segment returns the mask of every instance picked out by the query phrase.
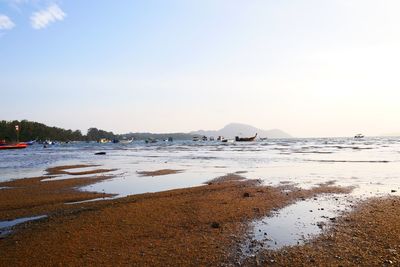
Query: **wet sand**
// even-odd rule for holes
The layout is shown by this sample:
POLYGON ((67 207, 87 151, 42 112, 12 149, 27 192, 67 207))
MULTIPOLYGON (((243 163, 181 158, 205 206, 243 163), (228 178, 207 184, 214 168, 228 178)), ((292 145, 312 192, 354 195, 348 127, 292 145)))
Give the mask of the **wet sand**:
MULTIPOLYGON (((78 201, 82 201, 96 198, 107 197, 111 195, 100 193, 79 191, 75 188, 112 178, 114 176, 108 175, 95 176, 95 174, 103 173, 107 170, 100 169, 89 172, 94 176, 51 181, 51 176, 47 176, 14 180, 6 182, 0 183, 0 187, 6 187, 0 193, 0 220, 11 220, 19 217, 34 216, 39 214, 43 214, 59 212, 70 209, 69 205, 65 205, 65 203, 78 201)), ((68 169, 75 169, 79 168, 94 167, 91 165, 74 165, 72 166, 61 166, 47 170, 48 175, 65 174, 69 174, 68 169)), ((81 175, 88 173, 84 172, 81 175)))
POLYGON ((0 184, 0 186, 9 186, 14 188, 3 190, 0 195, 0 220, 13 219, 20 216, 49 215, 45 219, 29 222, 16 227, 13 234, 0 240, 0 266, 47 266, 51 265, 84 266, 102 265, 113 266, 117 265, 150 266, 216 266, 237 264, 240 260, 240 246, 244 240, 250 221, 264 216, 297 200, 311 197, 321 193, 345 193, 349 190, 325 184, 310 190, 301 190, 284 186, 278 187, 261 186, 258 180, 246 180, 236 174, 210 181, 207 185, 197 187, 137 195, 116 199, 68 205, 63 203, 101 197, 104 194, 75 191, 76 187, 98 181, 106 177, 81 178, 43 182, 40 178, 18 180, 0 184))
POLYGON ((244 265, 251 266, 335 266, 400 266, 400 197, 392 197, 388 198, 376 198, 360 204, 356 209, 345 216, 339 217, 332 227, 319 237, 313 240, 306 245, 290 247, 279 251, 265 251, 252 258, 246 260, 244 265))
POLYGON ((184 170, 180 170, 164 169, 160 169, 162 170, 150 171, 138 171, 137 173, 142 176, 159 176, 173 174, 180 173, 184 170))
POLYGON ((87 175, 103 173, 112 172, 110 171, 115 171, 115 169, 96 169, 81 171, 73 172, 68 170, 75 169, 77 169, 95 167, 99 167, 99 165, 68 165, 66 166, 59 166, 46 169, 46 172, 50 175, 58 175, 62 174, 73 175, 87 175))
POLYGON ((104 194, 79 191, 75 188, 113 177, 104 173, 108 171, 91 165, 73 165, 47 169, 49 175, 71 174, 71 169, 76 169, 77 178, 61 180, 46 180, 49 176, 24 179, 0 183, 0 187, 6 187, 0 191, 0 221, 30 216, 47 215, 47 217, 16 226, 11 234, 0 239, 0 266, 96 266, 100 265, 113 266, 125 265, 134 266, 230 266, 234 265, 255 266, 400 266, 400 197, 378 198, 359 204, 355 210, 341 217, 336 217, 322 235, 309 241, 305 245, 289 247, 278 250, 264 250, 251 257, 243 258, 241 248, 249 230, 249 223, 289 204, 325 193, 348 193, 352 189, 336 187, 332 181, 309 190, 302 190, 283 184, 279 187, 262 186, 258 180, 248 180, 236 173, 210 180, 205 186, 129 196, 117 199, 73 204, 66 203, 110 196, 104 194), (94 175, 88 178, 86 172, 78 168, 93 168, 89 172, 94 175))

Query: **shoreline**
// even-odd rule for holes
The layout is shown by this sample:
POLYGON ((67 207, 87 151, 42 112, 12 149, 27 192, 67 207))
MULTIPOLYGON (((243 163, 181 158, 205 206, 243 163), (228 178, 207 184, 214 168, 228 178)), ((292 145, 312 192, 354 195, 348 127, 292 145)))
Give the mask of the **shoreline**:
MULTIPOLYGON (((207 184, 195 187, 135 195, 121 198, 65 205, 73 200, 86 200, 111 197, 107 194, 78 191, 77 187, 108 179, 113 176, 96 176, 96 171, 90 170, 93 177, 76 178, 42 181, 45 177, 30 178, 0 183, 1 187, 5 186, 12 187, 2 191, 0 195, 0 220, 7 220, 23 216, 48 215, 44 219, 19 225, 12 234, 0 240, 0 266, 21 265, 73 265, 145 265, 168 266, 180 265, 193 266, 203 265, 224 266, 241 264, 251 266, 258 264, 294 265, 307 262, 312 265, 327 262, 336 263, 335 258, 329 262, 329 252, 320 250, 326 256, 314 257, 310 262, 308 256, 315 248, 312 244, 325 248, 333 241, 326 238, 326 234, 342 229, 349 223, 346 216, 357 216, 359 208, 343 216, 322 235, 301 246, 291 247, 276 251, 263 250, 254 257, 242 259, 240 246, 248 237, 250 223, 288 205, 323 194, 349 193, 352 188, 343 188, 327 183, 311 189, 299 189, 292 186, 284 185, 273 187, 261 185, 258 180, 249 180, 236 174, 232 174, 210 180, 207 184)), ((58 172, 65 173, 71 166, 52 168, 58 172)), ((94 167, 80 165, 76 168, 94 167)), ((369 206, 363 202, 359 207, 369 206)), ((354 217, 356 222, 362 218, 354 217)), ((99 174, 105 171, 100 169, 99 174)), ((340 243, 341 239, 334 240, 340 243)))

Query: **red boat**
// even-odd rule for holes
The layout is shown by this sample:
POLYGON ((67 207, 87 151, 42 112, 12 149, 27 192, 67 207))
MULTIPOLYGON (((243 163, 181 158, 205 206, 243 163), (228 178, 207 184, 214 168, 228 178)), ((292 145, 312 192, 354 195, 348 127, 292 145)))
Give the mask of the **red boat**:
POLYGON ((11 145, 4 144, 0 145, 0 150, 11 149, 23 149, 27 147, 28 145, 24 143, 19 143, 17 144, 9 144, 11 145))

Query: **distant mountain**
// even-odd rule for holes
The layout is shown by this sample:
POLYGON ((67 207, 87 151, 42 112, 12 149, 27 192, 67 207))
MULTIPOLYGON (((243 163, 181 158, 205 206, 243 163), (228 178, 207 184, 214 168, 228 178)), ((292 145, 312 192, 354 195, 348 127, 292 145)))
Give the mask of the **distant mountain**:
POLYGON ((230 123, 223 128, 217 131, 213 130, 208 131, 202 130, 190 132, 190 134, 196 135, 215 136, 213 137, 222 136, 226 138, 233 138, 236 136, 240 136, 247 137, 255 135, 255 133, 258 133, 258 137, 263 138, 265 137, 270 138, 290 138, 293 137, 283 131, 278 129, 266 130, 259 129, 253 126, 244 124, 236 123, 230 123))

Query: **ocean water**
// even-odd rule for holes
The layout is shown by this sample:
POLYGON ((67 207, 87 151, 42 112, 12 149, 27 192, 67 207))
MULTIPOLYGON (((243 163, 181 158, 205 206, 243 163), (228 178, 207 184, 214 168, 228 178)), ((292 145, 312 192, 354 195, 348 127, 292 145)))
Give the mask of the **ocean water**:
POLYGON ((149 144, 139 141, 128 144, 103 144, 79 142, 80 143, 60 144, 44 148, 40 145, 35 145, 22 150, 10 150, 0 151, 0 181, 45 175, 45 168, 59 165, 82 164, 97 164, 105 168, 118 169, 111 174, 116 177, 81 189, 95 191, 118 194, 120 196, 195 186, 200 185, 213 178, 230 173, 241 172, 243 176, 252 179, 260 179, 267 185, 292 184, 302 188, 311 188, 319 184, 333 181, 338 185, 355 187, 353 195, 370 196, 400 193, 400 138, 389 138, 377 137, 358 140, 350 138, 271 139, 266 141, 223 143, 219 142, 185 141, 163 142, 149 144), (173 169, 182 170, 182 173, 153 177, 142 177, 136 172, 143 171, 153 171, 161 169, 173 169), (100 151, 105 151, 107 155, 93 155, 100 151))

